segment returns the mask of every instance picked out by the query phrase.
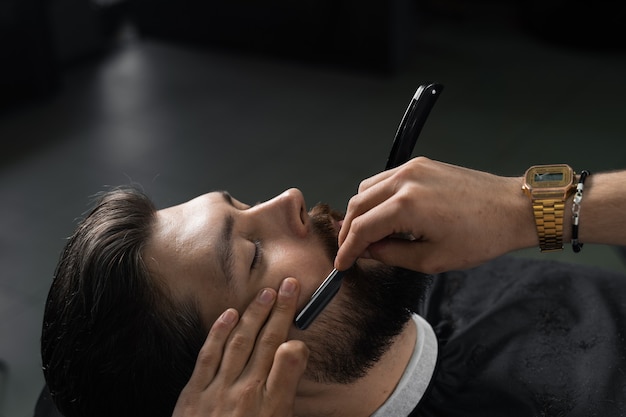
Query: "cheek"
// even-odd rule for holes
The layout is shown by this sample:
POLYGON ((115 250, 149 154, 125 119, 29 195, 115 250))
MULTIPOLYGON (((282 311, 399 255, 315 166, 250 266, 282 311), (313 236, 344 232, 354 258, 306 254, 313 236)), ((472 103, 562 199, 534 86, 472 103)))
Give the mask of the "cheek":
POLYGON ((230 294, 230 292, 220 288, 214 287, 207 287, 197 292, 195 296, 198 301, 204 323, 207 327, 207 329, 211 327, 216 319, 225 311, 229 308, 234 308, 240 312, 244 312, 241 308, 241 302, 230 294))
POLYGON ((273 259, 268 271, 268 279, 272 280, 271 287, 278 289, 282 280, 288 277, 292 277, 297 279, 301 288, 297 307, 301 308, 306 304, 314 292, 332 270, 333 267, 332 262, 321 247, 317 245, 306 245, 308 246, 293 247, 275 252, 277 256, 273 259))

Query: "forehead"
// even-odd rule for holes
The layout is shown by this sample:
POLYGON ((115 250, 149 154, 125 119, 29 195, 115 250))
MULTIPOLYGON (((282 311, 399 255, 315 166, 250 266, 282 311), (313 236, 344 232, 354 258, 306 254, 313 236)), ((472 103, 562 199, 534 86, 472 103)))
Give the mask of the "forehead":
POLYGON ((205 210, 221 206, 228 205, 232 206, 232 198, 228 192, 224 191, 214 191, 198 196, 180 204, 175 205, 158 210, 157 214, 166 217, 174 217, 184 215, 188 215, 199 210, 205 210))
POLYGON ((181 244, 187 239, 199 234, 205 234, 211 229, 216 230, 227 216, 230 209, 234 208, 234 202, 230 194, 224 191, 216 191, 199 196, 181 204, 158 210, 156 224, 153 231, 155 236, 167 236, 168 239, 176 238, 178 243, 181 244))
POLYGON ((184 203, 166 208, 157 211, 153 232, 152 246, 162 246, 167 250, 181 251, 191 243, 190 241, 192 237, 202 234, 209 238, 208 232, 215 227, 224 215, 223 210, 220 209, 220 205, 223 205, 224 200, 219 198, 220 193, 209 193, 195 198, 184 203))
POLYGON ((221 273, 214 255, 216 251, 220 236, 220 229, 228 215, 229 206, 228 195, 222 192, 212 192, 195 198, 185 203, 162 209, 157 212, 151 238, 148 242, 144 250, 147 265, 149 270, 161 278, 173 293, 175 297, 188 297, 189 285, 193 282, 211 282, 215 285, 215 279, 209 281, 208 277, 219 277, 221 273))

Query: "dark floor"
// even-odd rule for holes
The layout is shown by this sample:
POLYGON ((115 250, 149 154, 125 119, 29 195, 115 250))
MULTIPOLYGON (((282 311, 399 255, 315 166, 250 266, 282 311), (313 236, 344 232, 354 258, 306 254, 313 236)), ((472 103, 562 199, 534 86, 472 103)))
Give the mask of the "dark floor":
MULTIPOLYGON (((407 66, 392 77, 276 59, 272 60, 221 51, 185 47, 143 39, 129 40, 101 61, 67 71, 62 90, 50 100, 20 107, 0 117, 0 135, 4 155, 0 169, 0 231, 0 358, 8 364, 8 378, 0 378, 0 416, 29 417, 43 383, 38 344, 43 306, 58 255, 77 218, 87 209, 90 196, 108 185, 139 182, 162 208, 216 188, 226 188, 245 202, 267 199, 288 187, 302 188, 309 205, 322 200, 342 209, 360 181, 382 169, 398 123, 417 85, 430 79, 446 85, 416 148, 416 154, 507 175, 521 175, 529 164, 567 162, 577 169, 596 171, 626 167, 626 106, 626 56, 622 53, 582 49, 543 42, 523 32, 507 26, 441 22, 420 32, 419 47, 407 66), (7 157, 10 148, 19 151, 7 157)), ((626 271, 615 248, 586 246, 576 257, 568 250, 553 256, 525 250, 519 255, 550 257, 626 271)))

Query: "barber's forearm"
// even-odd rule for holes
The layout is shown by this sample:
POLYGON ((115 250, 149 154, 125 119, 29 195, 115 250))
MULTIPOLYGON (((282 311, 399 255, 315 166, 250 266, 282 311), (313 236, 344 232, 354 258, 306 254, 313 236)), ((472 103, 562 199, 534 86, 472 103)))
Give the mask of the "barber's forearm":
MULTIPOLYGON (((338 239, 340 247, 335 260, 335 267, 340 270, 348 269, 358 257, 369 257, 387 264, 428 273, 436 273, 453 269, 464 269, 475 266, 511 251, 539 246, 539 239, 531 201, 522 189, 524 177, 504 177, 419 157, 397 168, 383 172, 363 181, 357 194, 351 198, 338 239), (415 237, 415 241, 386 238, 398 233, 415 237)), ((586 179, 581 205, 578 240, 582 243, 626 244, 626 171, 618 173, 593 174, 586 179)), ((563 221, 563 243, 572 242, 572 195, 566 203, 563 221)))

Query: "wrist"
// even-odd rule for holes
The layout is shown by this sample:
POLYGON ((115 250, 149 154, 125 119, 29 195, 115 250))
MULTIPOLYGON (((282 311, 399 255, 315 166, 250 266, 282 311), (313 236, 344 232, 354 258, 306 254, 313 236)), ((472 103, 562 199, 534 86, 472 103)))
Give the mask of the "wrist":
POLYGON ((535 220, 532 208, 529 204, 529 200, 523 192, 520 192, 520 186, 524 181, 524 177, 513 177, 510 190, 513 196, 511 210, 512 226, 513 250, 524 249, 539 246, 539 238, 537 232, 535 220))
POLYGON ((529 167, 524 176, 521 189, 530 202, 535 223, 535 227, 539 243, 539 247, 542 252, 549 251, 562 250, 564 246, 564 233, 571 224, 571 219, 567 219, 568 200, 576 188, 574 170, 566 164, 552 164, 550 165, 537 165, 529 167))

